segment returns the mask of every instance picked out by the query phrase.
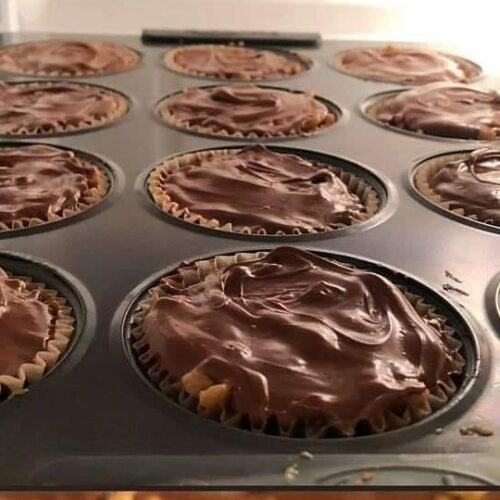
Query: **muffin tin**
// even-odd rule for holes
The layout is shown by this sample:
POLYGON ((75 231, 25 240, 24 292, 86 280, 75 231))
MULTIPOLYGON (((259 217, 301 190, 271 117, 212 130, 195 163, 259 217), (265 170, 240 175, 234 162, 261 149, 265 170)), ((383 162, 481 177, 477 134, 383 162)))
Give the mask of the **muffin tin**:
MULTIPOLYGON (((218 254, 270 248, 283 243, 282 238, 238 235, 204 229, 173 220, 154 206, 145 190, 146 173, 162 158, 196 150, 242 146, 250 142, 201 137, 167 127, 154 117, 155 104, 164 96, 201 83, 199 79, 164 70, 160 56, 168 47, 142 45, 138 37, 87 37, 122 42, 145 54, 140 67, 127 73, 77 79, 107 86, 130 97, 131 107, 126 118, 104 128, 60 137, 2 140, 1 145, 38 142, 72 148, 96 156, 109 166, 114 180, 111 195, 94 208, 71 219, 31 230, 0 234, 0 264, 7 269, 52 279, 68 298, 74 297, 81 313, 81 331, 60 363, 27 393, 0 403, 0 488, 125 489, 165 487, 312 486, 322 487, 377 486, 463 486, 500 485, 500 341, 499 289, 500 277, 500 235, 453 219, 417 200, 408 178, 418 161, 438 154, 484 146, 484 142, 460 141, 394 133, 363 118, 359 104, 374 94, 395 89, 394 85, 359 80, 334 70, 327 64, 333 53, 367 42, 325 42, 321 48, 306 51, 315 64, 310 71, 280 82, 280 86, 295 90, 309 91, 339 105, 344 114, 341 122, 315 135, 287 140, 287 148, 311 155, 340 157, 340 165, 352 165, 378 181, 386 201, 377 221, 311 239, 304 235, 285 239, 289 244, 372 266, 424 290, 427 297, 446 305, 452 317, 469 332, 470 371, 459 395, 442 410, 413 426, 383 434, 352 438, 308 439, 259 435, 223 426, 191 413, 160 396, 140 374, 129 354, 125 328, 129 309, 147 285, 181 262, 218 254), (463 435, 464 429, 477 424, 495 432, 492 436, 463 435), (11 252, 33 260, 20 262, 11 252), (442 290, 445 283, 456 289, 442 290)), ((2 46, 29 40, 28 35, 2 35, 2 46)), ((486 76, 475 84, 486 89, 495 84, 486 76)), ((8 81, 23 81, 7 74, 8 81)))

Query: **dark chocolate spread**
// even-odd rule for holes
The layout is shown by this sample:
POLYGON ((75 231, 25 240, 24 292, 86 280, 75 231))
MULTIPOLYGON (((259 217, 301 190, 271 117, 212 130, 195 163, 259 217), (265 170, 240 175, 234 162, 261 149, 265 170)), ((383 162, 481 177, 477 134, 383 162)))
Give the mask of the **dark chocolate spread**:
POLYGON ((0 53, 0 69, 16 74, 61 76, 88 75, 116 72, 131 68, 137 64, 139 60, 138 54, 128 47, 110 42, 92 42, 68 40, 58 40, 54 41, 46 41, 30 42, 4 48, 0 53))
POLYGON ((167 121, 172 121, 183 128, 200 127, 218 133, 224 131, 229 133, 254 134, 261 136, 271 136, 297 134, 311 132, 323 126, 330 125, 336 120, 326 106, 308 93, 298 93, 271 88, 266 88, 250 85, 232 85, 206 88, 187 88, 181 92, 168 97, 160 104, 160 111, 167 121))
POLYGON ((466 214, 475 214, 479 220, 496 225, 500 225, 500 150, 492 149, 480 149, 472 152, 461 160, 449 162, 429 179, 429 184, 434 191, 440 195, 443 200, 449 202, 451 209, 463 208, 466 214))
POLYGON ((338 63, 343 70, 358 77, 383 81, 413 84, 420 84, 440 81, 461 82, 466 82, 478 76, 481 72, 477 66, 463 59, 431 49, 404 47, 387 46, 383 47, 361 48, 351 49, 341 53, 338 58, 338 63))
POLYGON ((221 78, 246 80, 265 79, 271 79, 299 73, 307 69, 306 65, 296 56, 282 52, 238 46, 216 45, 191 45, 174 49, 166 55, 167 64, 171 61, 173 66, 184 70, 189 73, 221 78))
POLYGON ((123 99, 118 95, 99 87, 81 84, 45 82, 34 82, 27 84, 10 84, 0 81, 0 134, 28 134, 59 131, 72 126, 76 128, 115 115, 123 104, 123 99))
POLYGON ((199 283, 183 286, 182 270, 163 278, 160 286, 164 296, 154 298, 142 324, 144 339, 161 368, 178 378, 196 368, 217 383, 225 383, 231 387, 229 406, 231 411, 248 415, 258 421, 273 414, 283 426, 297 420, 333 422, 339 430, 350 436, 359 420, 377 421, 390 410, 401 409, 401 401, 407 396, 435 390, 439 385, 449 383, 451 375, 461 371, 455 350, 445 341, 442 321, 419 315, 404 294, 387 279, 375 273, 353 269, 297 248, 278 247, 263 257, 229 266, 210 274, 199 283))
POLYGON ((457 84, 439 83, 433 83, 400 93, 377 106, 376 115, 378 120, 396 127, 430 135, 467 139, 495 140, 500 134, 500 96, 496 91, 487 92, 457 84))
POLYGON ((23 280, 10 277, 0 268, 0 338, 1 342, 0 357, 0 375, 17 376, 20 366, 24 363, 32 363, 37 352, 45 350, 49 339, 53 336, 54 327, 51 323, 51 316, 48 305, 39 300, 39 290, 29 290, 23 280))
POLYGON ((223 224, 230 222, 236 231, 248 227, 253 233, 262 228, 269 234, 281 231, 286 233, 326 231, 349 225, 359 219, 364 208, 357 196, 351 193, 342 181, 327 165, 314 163, 295 155, 273 152, 259 145, 231 151, 228 155, 216 155, 209 159, 193 160, 193 165, 186 165, 162 177, 160 186, 163 192, 181 207, 209 219, 215 218, 223 224))
POLYGON ((12 147, 0 147, 0 222, 8 226, 18 219, 40 219, 44 221, 50 220, 56 216, 62 217, 65 210, 77 210, 82 197, 86 193, 91 189, 97 187, 99 173, 97 168, 83 162, 72 152, 51 146, 39 145, 12 147))

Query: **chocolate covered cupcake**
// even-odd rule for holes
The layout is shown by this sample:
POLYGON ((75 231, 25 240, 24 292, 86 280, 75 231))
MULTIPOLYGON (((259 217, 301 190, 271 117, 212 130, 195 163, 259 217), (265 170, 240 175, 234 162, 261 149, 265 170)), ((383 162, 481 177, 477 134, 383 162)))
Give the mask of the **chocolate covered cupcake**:
POLYGON ((51 135, 85 130, 95 128, 115 121, 124 115, 128 110, 128 100, 120 94, 104 87, 70 82, 59 83, 46 81, 15 83, 8 83, 0 81, 0 135, 51 135))
POLYGON ((138 305, 132 326, 133 347, 148 377, 175 400, 205 416, 227 424, 255 431, 289 436, 329 437, 381 432, 406 426, 430 414, 445 403, 458 390, 452 379, 463 371, 464 361, 458 352, 460 345, 447 321, 421 298, 401 289, 379 274, 357 269, 297 248, 279 247, 269 252, 243 253, 186 264, 161 279, 138 305))
POLYGON ((238 149, 202 151, 178 156, 164 161, 152 171, 148 179, 148 189, 155 203, 165 212, 187 221, 215 229, 245 234, 278 235, 315 233, 331 231, 352 225, 368 219, 378 211, 380 202, 376 191, 359 177, 338 167, 311 161, 296 155, 274 152, 260 145, 238 149))
POLYGON ((199 45, 180 46, 171 50, 164 55, 164 63, 169 69, 190 75, 221 79, 233 79, 250 81, 255 80, 269 80, 283 78, 301 73, 309 69, 310 63, 306 58, 295 53, 229 45, 199 45))
POLYGON ((415 85, 441 81, 458 82, 468 82, 478 77, 481 73, 480 67, 460 57, 425 48, 393 46, 389 45, 384 47, 356 48, 340 52, 334 56, 333 63, 336 68, 353 76, 369 80, 415 85))
POLYGON ((32 41, 0 49, 0 70, 21 75, 58 77, 63 76, 89 76, 116 73, 134 68, 140 62, 140 57, 137 52, 126 46, 112 42, 67 40, 32 41))
POLYGON ((483 91, 461 85, 442 83, 435 83, 404 91, 386 97, 382 97, 368 107, 365 113, 381 122, 391 126, 405 130, 427 135, 461 139, 494 140, 500 136, 500 97, 496 91, 483 91))
POLYGON ((29 227, 66 218, 85 210, 101 201, 108 193, 110 184, 107 174, 100 168, 77 156, 74 152, 47 145, 31 145, 25 146, 21 144, 14 147, 0 147, 0 231, 4 231, 29 227))
POLYGON ((414 179, 416 188, 427 198, 445 209, 460 215, 488 224, 500 227, 500 150, 483 148, 474 151, 442 155, 420 164, 416 171, 414 179))
POLYGON ((158 104, 158 113, 163 120, 179 129, 216 136, 229 136, 241 138, 260 138, 306 136, 316 132, 335 123, 336 117, 325 104, 317 99, 310 93, 295 92, 274 88, 240 84, 240 85, 188 88, 165 98, 158 104))
POLYGON ((71 308, 66 303, 65 299, 56 291, 46 287, 44 283, 35 282, 31 278, 12 275, 8 270, 0 268, 0 337, 1 341, 0 358, 0 401, 25 391, 32 384, 40 379, 58 360, 66 349, 74 330, 74 320, 71 308))

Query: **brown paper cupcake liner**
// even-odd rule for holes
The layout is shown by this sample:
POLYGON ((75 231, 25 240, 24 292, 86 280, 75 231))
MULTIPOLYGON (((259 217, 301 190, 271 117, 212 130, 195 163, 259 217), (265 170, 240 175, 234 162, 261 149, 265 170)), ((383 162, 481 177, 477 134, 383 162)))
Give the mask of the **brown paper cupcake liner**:
MULTIPOLYGON (((98 128, 113 123, 126 114, 129 110, 129 102, 124 96, 110 89, 94 85, 72 82, 72 85, 84 87, 90 87, 112 95, 116 98, 118 104, 117 108, 105 116, 97 117, 90 117, 75 124, 65 123, 62 120, 52 124, 39 126, 25 126, 19 127, 13 131, 4 131, 0 129, 0 136, 39 136, 63 134, 98 128)), ((26 83, 15 83, 13 84, 22 88, 39 87, 46 88, 46 87, 60 84, 60 82, 30 82, 26 83)))
MULTIPOLYGON (((303 232, 299 228, 295 228, 291 234, 280 230, 274 233, 268 233, 264 227, 254 230, 246 226, 242 228, 233 227, 232 223, 228 223, 215 219, 208 219, 199 214, 192 212, 186 207, 182 207, 163 191, 161 184, 164 176, 182 168, 187 165, 195 165, 204 160, 216 157, 223 157, 233 154, 235 150, 218 149, 185 154, 164 160, 152 170, 147 179, 148 190, 156 205, 168 214, 188 222, 212 229, 250 235, 291 235, 311 234, 303 232)), ((357 195, 363 205, 364 209, 359 218, 348 225, 341 226, 348 227, 368 220, 378 212, 380 207, 380 201, 377 191, 364 180, 352 173, 335 166, 327 166, 338 176, 347 187, 350 193, 357 195)), ((334 231, 337 229, 330 229, 322 232, 334 231)), ((311 231, 312 234, 319 231, 311 231)))
MULTIPOLYGON (((163 56, 163 63, 166 68, 181 74, 190 75, 202 78, 217 80, 242 81, 242 79, 234 78, 228 78, 222 74, 216 75, 195 70, 192 70, 181 65, 176 62, 175 56, 179 51, 183 50, 183 47, 177 47, 166 52, 163 56)), ((251 78, 246 79, 243 81, 269 81, 278 80, 304 73, 305 71, 309 70, 312 65, 311 59, 307 56, 298 52, 292 51, 275 51, 288 57, 300 63, 303 69, 299 71, 284 72, 278 76, 267 76, 264 74, 251 78)), ((200 47, 218 47, 218 45, 208 44, 204 44, 200 47)), ((273 49, 265 49, 269 51, 273 49)))
POLYGON ((438 172, 450 162, 456 161, 464 159, 467 153, 461 153, 442 155, 419 164, 414 174, 414 180, 415 186, 420 193, 422 195, 431 202, 445 210, 460 216, 468 218, 475 221, 494 226, 496 225, 482 218, 480 213, 476 212, 473 208, 461 207, 458 202, 448 201, 444 200, 439 194, 434 191, 430 184, 430 179, 435 176, 438 172))
POLYGON ((189 125, 178 119, 168 108, 167 101, 170 96, 166 96, 157 104, 157 112, 160 118, 168 124, 178 129, 189 132, 209 136, 222 137, 238 139, 266 139, 270 138, 277 139, 305 137, 318 133, 332 126, 339 121, 339 115, 329 107, 328 114, 321 123, 312 125, 305 123, 301 129, 294 129, 288 132, 268 133, 261 133, 251 132, 247 133, 239 131, 232 132, 219 127, 206 127, 199 125, 189 125))
POLYGON ((75 320, 72 309, 64 298, 55 290, 47 288, 45 283, 35 282, 29 277, 21 276, 15 276, 8 274, 14 278, 25 282, 28 290, 39 292, 39 301, 56 308, 56 314, 51 318, 54 329, 53 337, 47 343, 45 349, 36 353, 32 361, 23 364, 19 367, 17 376, 0 374, 0 401, 7 399, 26 391, 28 386, 40 380, 45 373, 55 365, 67 348, 73 334, 75 320))
MULTIPOLYGON (((345 435, 334 422, 325 420, 297 420, 286 426, 282 425, 276 416, 270 416, 262 422, 245 414, 231 412, 224 403, 231 389, 224 384, 216 384, 203 374, 195 369, 179 378, 160 368, 154 353, 145 339, 141 327, 144 318, 154 301, 164 293, 159 286, 152 286, 137 305, 132 321, 130 342, 138 363, 153 384, 173 401, 193 412, 222 424, 259 433, 298 438, 354 437, 358 435, 373 434, 400 429, 422 420, 441 408, 457 393, 458 387, 451 377, 440 382, 432 393, 428 390, 402 398, 398 408, 387 412, 377 421, 360 419, 356 426, 356 432, 352 435, 345 435)), ((251 252, 217 257, 196 262, 178 270, 182 277, 182 285, 187 286, 198 283, 211 273, 225 268, 230 265, 264 257, 268 252, 251 252)), ((444 341, 454 351, 456 368, 462 372, 466 362, 459 352, 462 344, 446 317, 442 315, 422 297, 413 293, 398 285, 400 289, 421 317, 428 318, 438 322, 443 326, 444 341)))
POLYGON ((8 224, 0 221, 0 233, 11 230, 24 229, 65 219, 81 213, 94 206, 103 200, 110 191, 110 180, 109 176, 105 170, 97 165, 91 163, 79 157, 83 163, 91 167, 96 167, 98 171, 98 185, 83 193, 81 198, 78 202, 76 209, 65 209, 59 214, 49 214, 47 219, 35 218, 21 218, 10 221, 8 224))

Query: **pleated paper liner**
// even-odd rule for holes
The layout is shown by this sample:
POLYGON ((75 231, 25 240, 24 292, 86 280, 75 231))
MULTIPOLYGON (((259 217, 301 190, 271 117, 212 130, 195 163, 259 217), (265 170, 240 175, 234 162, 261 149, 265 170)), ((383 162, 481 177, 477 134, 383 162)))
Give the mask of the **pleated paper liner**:
MULTIPOLYGON (((10 54, 15 54, 18 49, 23 46, 36 44, 36 42, 28 42, 20 44, 10 45, 0 50, 0 71, 10 74, 16 75, 53 78, 63 78, 101 76, 115 74, 131 70, 138 66, 141 60, 141 54, 137 51, 125 45, 116 44, 128 51, 129 55, 129 60, 123 64, 122 68, 110 70, 88 70, 71 72, 63 71, 45 71, 41 70, 35 71, 26 71, 9 69, 7 65, 2 60, 2 56, 10 54)), ((46 40, 40 40, 40 43, 44 43, 46 40)), ((59 40, 63 42, 68 40, 59 40)))
MULTIPOLYGON (((352 72, 349 68, 344 65, 343 60, 343 56, 351 50, 344 50, 333 55, 331 59, 331 66, 340 72, 362 80, 386 83, 391 83, 409 86, 415 86, 424 85, 432 82, 418 82, 410 81, 407 79, 395 77, 394 78, 386 77, 387 78, 352 72)), ((442 52, 440 52, 455 61, 462 68, 470 68, 473 74, 465 80, 461 81, 457 81, 457 83, 469 83, 477 80, 482 77, 483 72, 482 67, 476 63, 462 57, 442 52)))
MULTIPOLYGON (((215 384, 202 373, 193 370, 179 379, 160 368, 153 353, 144 338, 141 326, 145 316, 156 299, 164 294, 159 285, 149 289, 137 306, 132 319, 130 342, 137 361, 151 382, 172 400, 182 406, 209 419, 214 420, 226 425, 258 433, 297 438, 319 438, 352 437, 369 434, 374 434, 403 428, 419 421, 443 407, 458 392, 458 387, 451 377, 438 383, 433 391, 428 390, 402 398, 396 408, 389 409, 378 421, 359 419, 353 434, 346 434, 332 421, 317 419, 305 421, 297 420, 286 426, 282 424, 277 416, 271 416, 262 422, 249 415, 234 413, 225 405, 230 389, 226 384, 215 384)), ((220 256, 181 267, 177 271, 185 287, 201 282, 208 275, 231 265, 264 257, 268 252, 253 252, 220 256)), ((463 372, 466 363, 460 352, 462 345, 449 321, 422 297, 398 286, 402 292, 422 318, 439 322, 443 327, 444 341, 454 352, 457 372, 463 372)), ((354 266, 342 263, 350 267, 354 266)))
POLYGON ((459 216, 494 227, 500 227, 481 217, 481 214, 477 212, 472 208, 460 206, 460 202, 447 201, 434 191, 430 184, 430 180, 443 168, 451 162, 465 159, 469 155, 470 151, 468 152, 455 153, 442 155, 425 161, 419 164, 416 169, 413 176, 414 184, 419 193, 431 202, 444 210, 459 216))
MULTIPOLYGON (((270 233, 263 227, 256 230, 249 227, 235 227, 232 223, 214 219, 208 219, 199 214, 192 212, 186 207, 182 207, 169 196, 162 188, 162 181, 165 176, 188 165, 198 165, 204 160, 212 160, 218 157, 222 158, 233 155, 239 151, 234 149, 221 149, 189 153, 164 160, 152 170, 147 179, 148 190, 156 205, 163 211, 168 214, 194 224, 217 230, 252 235, 297 235, 310 233, 303 233, 300 228, 295 228, 290 234, 280 230, 274 233, 270 233)), ((321 164, 321 166, 329 168, 334 174, 338 176, 347 187, 350 193, 358 197, 363 206, 363 211, 360 215, 358 220, 354 220, 349 226, 351 226, 369 219, 379 211, 381 202, 376 189, 367 182, 354 174, 333 165, 321 164)), ((311 233, 333 231, 348 226, 340 223, 338 228, 327 229, 323 231, 311 231, 311 233)))
MULTIPOLYGON (((177 63, 175 57, 178 53, 192 47, 192 45, 185 47, 177 47, 166 52, 162 58, 165 67, 175 72, 196 77, 217 80, 240 81, 272 81, 284 79, 301 74, 309 70, 312 66, 312 62, 310 58, 304 54, 293 51, 278 50, 265 48, 265 50, 280 54, 301 65, 301 70, 297 71, 285 72, 279 75, 270 76, 263 74, 245 79, 229 77, 222 74, 217 75, 190 69, 177 63)), ((196 47, 204 48, 217 47, 221 45, 208 44, 196 45, 196 47)))
MULTIPOLYGON (((167 124, 180 130, 200 135, 212 137, 219 137, 235 139, 248 139, 252 140, 261 139, 280 139, 306 137, 323 131, 337 123, 341 115, 341 111, 334 105, 323 99, 315 97, 313 93, 308 93, 286 89, 276 88, 278 90, 298 94, 307 94, 327 107, 328 113, 324 119, 320 121, 314 114, 311 114, 308 120, 302 123, 298 129, 294 129, 287 132, 268 133, 252 132, 230 131, 218 126, 190 125, 179 119, 169 110, 168 103, 169 98, 177 94, 173 94, 163 97, 156 107, 156 111, 159 117, 167 124)), ((273 88, 260 86, 263 88, 273 88)))
MULTIPOLYGON (((129 110, 129 101, 125 96, 118 92, 105 87, 92 84, 88 84, 71 82, 64 82, 64 85, 94 89, 98 93, 111 95, 115 98, 116 108, 105 116, 91 116, 76 123, 69 123, 59 120, 55 123, 33 126, 25 126, 19 127, 14 130, 3 130, 0 124, 0 136, 47 136, 74 133, 99 128, 114 123, 126 114, 129 110)), ((63 83, 52 81, 38 81, 36 82, 9 82, 8 85, 15 85, 24 88, 37 88, 42 89, 60 85, 63 83)))
POLYGON ((59 221, 81 213, 94 206, 104 199, 109 193, 111 185, 109 174, 101 167, 88 161, 77 155, 80 160, 89 167, 96 167, 98 174, 98 185, 84 192, 78 202, 76 209, 65 209, 58 213, 49 213, 47 219, 35 218, 22 218, 13 220, 7 224, 0 220, 0 233, 3 232, 28 228, 59 221))
MULTIPOLYGON (((51 338, 47 341, 45 349, 37 352, 31 361, 20 365, 17 376, 7 375, 0 373, 0 402, 26 391, 28 387, 40 380, 46 372, 54 366, 67 348, 73 334, 75 319, 72 309, 64 298, 56 291, 46 287, 45 283, 35 282, 29 277, 12 275, 6 271, 11 278, 25 281, 27 290, 38 296, 39 300, 48 306, 51 317, 51 324, 53 331, 51 338)), ((8 331, 2 333, 8 336, 8 331)))

